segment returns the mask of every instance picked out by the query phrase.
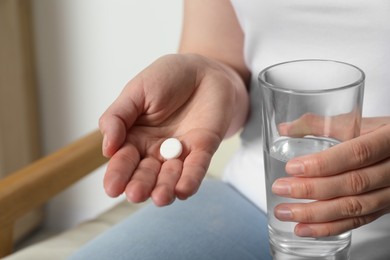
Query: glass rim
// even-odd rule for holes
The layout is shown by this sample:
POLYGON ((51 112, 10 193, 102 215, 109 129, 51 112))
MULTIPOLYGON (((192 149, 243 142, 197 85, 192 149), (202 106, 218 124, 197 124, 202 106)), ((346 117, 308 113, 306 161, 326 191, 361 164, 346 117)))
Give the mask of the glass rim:
POLYGON ((278 63, 268 66, 259 72, 258 76, 258 80, 261 82, 260 86, 264 86, 271 89, 282 92, 289 93, 304 94, 308 94, 323 93, 333 91, 337 91, 361 85, 365 80, 365 75, 364 71, 355 65, 346 62, 329 59, 298 59, 296 60, 292 60, 278 63), (351 83, 337 87, 333 88, 327 88, 315 90, 309 90, 289 89, 277 86, 268 82, 263 79, 263 75, 268 71, 273 68, 283 65, 295 63, 299 62, 320 62, 335 63, 347 66, 357 70, 360 74, 360 77, 355 81, 351 83))

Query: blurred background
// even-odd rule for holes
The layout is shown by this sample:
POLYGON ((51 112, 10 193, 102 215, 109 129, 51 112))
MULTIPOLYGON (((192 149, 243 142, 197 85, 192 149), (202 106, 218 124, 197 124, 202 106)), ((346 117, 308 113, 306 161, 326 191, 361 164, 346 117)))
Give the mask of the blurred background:
MULTIPOLYGON (((182 17, 182 0, 161 1, 157 0, 55 0, 0 0, 0 172, 0 178, 42 156, 52 152, 98 128, 98 118, 119 94, 125 84, 141 70, 161 55, 176 52, 180 36, 182 17)), ((105 167, 102 167, 56 197, 24 222, 33 226, 40 225, 55 232, 61 231, 93 217, 118 203, 123 197, 115 199, 107 197, 102 186, 102 181, 105 167)), ((210 171, 220 171, 230 154, 222 153, 213 160, 210 171)), ((224 146, 236 146, 239 142, 234 139, 224 146)))
MULTIPOLYGON (((100 115, 118 95, 125 84, 142 69, 163 54, 175 52, 178 46, 181 28, 182 12, 182 0, 165 1, 149 0, 138 1, 134 0, 29 0, 0 0, 1 63, 0 70, 0 176, 8 173, 43 155, 50 153, 96 129, 100 115)), ((83 220, 91 218, 118 202, 118 199, 111 199, 105 195, 102 186, 102 180, 105 166, 53 199, 44 209, 44 224, 47 228, 58 231, 73 226, 83 220)), ((40 215, 32 218, 29 222, 39 221, 40 215)))
MULTIPOLYGON (((99 117, 119 94, 125 84, 142 69, 163 54, 176 52, 180 36, 182 15, 182 0, 163 1, 151 0, 138 1, 134 0, 32 0, 32 12, 37 80, 42 148, 43 153, 49 153, 97 128, 99 117)), ((106 196, 102 187, 103 167, 54 199, 47 207, 47 226, 52 229, 63 229, 73 225, 87 218, 90 218, 117 202, 106 196)))

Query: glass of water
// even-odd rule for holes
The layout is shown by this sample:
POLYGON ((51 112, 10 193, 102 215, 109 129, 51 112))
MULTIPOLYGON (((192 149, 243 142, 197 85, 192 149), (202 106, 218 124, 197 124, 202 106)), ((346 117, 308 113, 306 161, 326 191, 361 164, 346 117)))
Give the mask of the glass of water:
POLYGON ((340 143, 358 136, 360 131, 362 105, 365 75, 363 71, 356 66, 342 62, 327 60, 298 60, 277 64, 269 67, 260 72, 259 81, 262 95, 263 141, 266 181, 269 236, 271 249, 274 259, 333 259, 348 259, 351 240, 351 231, 337 236, 317 238, 299 237, 294 234, 295 222, 280 222, 274 215, 274 207, 281 203, 309 203, 309 200, 284 198, 273 194, 271 190, 272 185, 276 179, 287 176, 285 169, 286 163, 292 158, 322 151, 340 143))

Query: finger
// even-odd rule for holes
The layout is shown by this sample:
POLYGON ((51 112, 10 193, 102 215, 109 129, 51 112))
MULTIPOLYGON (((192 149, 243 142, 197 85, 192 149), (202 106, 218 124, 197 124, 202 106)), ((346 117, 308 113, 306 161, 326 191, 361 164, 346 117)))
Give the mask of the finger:
POLYGON ((116 116, 104 116, 100 121, 100 128, 104 136, 103 139, 102 152, 105 157, 110 157, 118 150, 125 140, 126 136, 126 127, 122 119, 116 116))
POLYGON ((196 193, 206 173, 212 157, 210 153, 203 151, 192 151, 186 158, 183 165, 183 171, 181 176, 176 186, 175 190, 176 194, 179 199, 186 199, 196 193))
POLYGON ((322 116, 316 115, 317 114, 307 113, 298 119, 291 122, 287 122, 279 124, 278 127, 279 134, 282 136, 297 137, 302 137, 306 135, 319 135, 324 136, 324 123, 327 119, 322 116))
POLYGON ((282 123, 278 125, 279 134, 283 136, 298 137, 303 137, 307 135, 330 137, 339 140, 344 141, 349 140, 359 135, 358 131, 357 114, 355 110, 350 113, 337 115, 338 116, 325 116, 317 115, 312 113, 308 113, 303 115, 298 119, 291 122, 282 123))
POLYGON ((277 179, 272 186, 273 193, 280 196, 301 199, 307 199, 324 200, 344 196, 355 195, 390 186, 390 178, 388 173, 390 172, 390 159, 388 159, 368 167, 362 168, 341 174, 327 177, 307 178, 290 177, 277 179))
POLYGON ((390 117, 372 117, 368 118, 363 118, 361 126, 361 130, 360 134, 363 135, 376 130, 381 127, 386 126, 384 125, 390 124, 390 117))
POLYGON ((337 145, 318 153, 295 158, 289 161, 286 166, 286 172, 292 175, 312 177, 321 176, 327 176, 367 166, 380 161, 390 156, 390 125, 382 127, 376 131, 337 145))
POLYGON ((175 199, 175 188, 177 183, 180 178, 182 170, 183 164, 182 160, 176 159, 172 159, 164 162, 158 175, 156 187, 154 189, 151 196, 154 202, 158 206, 163 206, 171 204, 175 199))
POLYGON ((184 156, 183 170, 180 178, 176 186, 175 191, 177 198, 184 200, 196 193, 207 171, 213 154, 214 154, 222 140, 221 137, 208 131, 204 131, 201 129, 196 129, 186 134, 186 135, 182 142, 184 149, 182 156, 184 156))
POLYGON ((362 226, 370 223, 382 216, 386 214, 390 213, 390 209, 385 209, 368 215, 351 218, 325 223, 315 223, 311 224, 301 223, 297 224, 294 231, 296 235, 303 237, 323 237, 339 235, 351 230, 362 226))
POLYGON ((321 223, 344 219, 366 216, 390 207, 390 203, 389 199, 390 195, 390 188, 385 188, 357 196, 341 197, 336 199, 323 201, 317 201, 309 203, 302 203, 280 204, 274 208, 274 213, 276 218, 283 221, 289 221, 307 223, 321 223))
POLYGON ((127 144, 120 149, 110 160, 108 164, 103 183, 104 183, 104 188, 107 194, 112 197, 116 197, 123 193, 127 184, 129 181, 134 171, 137 167, 140 160, 140 157, 137 149, 133 145, 127 144))
POLYGON ((156 183, 158 172, 160 171, 161 163, 160 161, 154 158, 146 158, 141 160, 138 166, 126 187, 125 192, 127 199, 132 202, 137 203, 142 202, 149 198, 154 187, 156 183))
POLYGON ((119 97, 115 101, 104 113, 99 120, 99 127, 103 135, 104 135, 102 151, 104 156, 110 157, 119 149, 126 139, 126 134, 143 110, 143 96, 138 89, 133 87, 132 91, 129 90, 132 86, 138 84, 130 82, 119 97))

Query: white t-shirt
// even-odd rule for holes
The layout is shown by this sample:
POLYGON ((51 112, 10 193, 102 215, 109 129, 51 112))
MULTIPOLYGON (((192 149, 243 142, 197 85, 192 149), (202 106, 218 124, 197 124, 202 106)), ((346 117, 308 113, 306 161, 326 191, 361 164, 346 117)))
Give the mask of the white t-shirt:
POLYGON ((246 64, 252 72, 252 79, 250 87, 251 105, 251 113, 241 136, 242 146, 236 154, 225 170, 224 179, 235 187, 260 208, 266 211, 265 182, 262 153, 260 99, 257 78, 259 72, 264 68, 276 63, 292 60, 313 58, 338 60, 353 64, 363 69, 366 75, 366 79, 363 110, 363 116, 390 116, 390 0, 377 0, 373 1, 363 0, 271 0, 231 0, 245 36, 244 52, 246 64))

